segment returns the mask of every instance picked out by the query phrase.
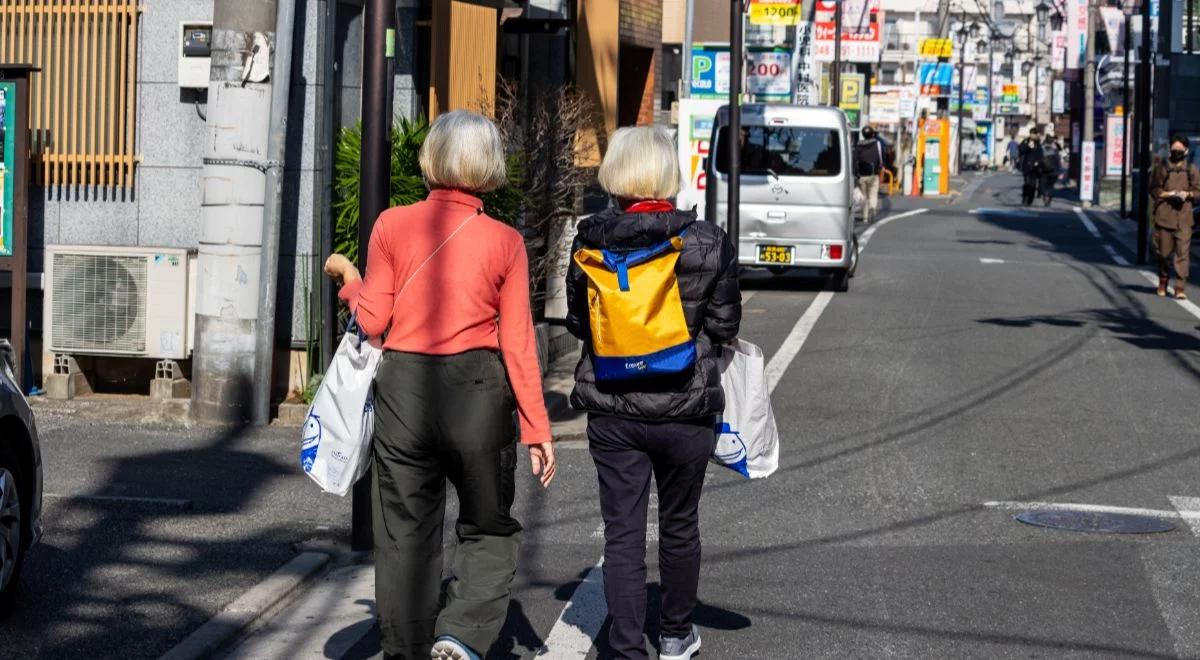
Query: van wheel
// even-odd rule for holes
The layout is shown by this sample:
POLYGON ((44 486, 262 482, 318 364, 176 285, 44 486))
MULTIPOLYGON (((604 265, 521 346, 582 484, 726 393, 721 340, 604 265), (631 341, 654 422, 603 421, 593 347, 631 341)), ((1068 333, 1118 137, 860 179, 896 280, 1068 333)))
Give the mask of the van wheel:
POLYGON ((831 278, 831 283, 832 289, 836 292, 847 292, 849 289, 849 281, 852 275, 851 271, 848 269, 836 269, 831 278))

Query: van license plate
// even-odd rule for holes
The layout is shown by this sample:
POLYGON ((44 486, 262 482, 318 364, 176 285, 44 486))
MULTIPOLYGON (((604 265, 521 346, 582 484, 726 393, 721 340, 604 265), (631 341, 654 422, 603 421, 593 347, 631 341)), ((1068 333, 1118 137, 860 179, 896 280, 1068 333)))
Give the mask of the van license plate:
POLYGON ((794 248, 789 246, 758 245, 758 261, 762 263, 773 264, 793 264, 793 258, 794 248))

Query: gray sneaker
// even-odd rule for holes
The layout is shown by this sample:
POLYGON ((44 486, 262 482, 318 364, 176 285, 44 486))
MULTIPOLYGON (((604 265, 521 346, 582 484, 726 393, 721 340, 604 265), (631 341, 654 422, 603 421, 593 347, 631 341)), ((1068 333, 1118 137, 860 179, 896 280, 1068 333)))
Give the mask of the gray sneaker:
POLYGON ((684 638, 660 637, 660 647, 659 660, 690 660, 699 650, 701 646, 700 632, 697 626, 693 624, 691 633, 684 638))

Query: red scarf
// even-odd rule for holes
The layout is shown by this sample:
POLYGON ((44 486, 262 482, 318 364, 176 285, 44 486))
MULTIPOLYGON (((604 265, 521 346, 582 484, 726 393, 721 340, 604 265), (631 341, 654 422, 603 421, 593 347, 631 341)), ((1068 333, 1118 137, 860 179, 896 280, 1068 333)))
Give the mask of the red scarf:
POLYGON ((644 200, 633 203, 624 209, 627 213, 640 213, 669 212, 675 210, 674 206, 670 201, 658 200, 644 200))

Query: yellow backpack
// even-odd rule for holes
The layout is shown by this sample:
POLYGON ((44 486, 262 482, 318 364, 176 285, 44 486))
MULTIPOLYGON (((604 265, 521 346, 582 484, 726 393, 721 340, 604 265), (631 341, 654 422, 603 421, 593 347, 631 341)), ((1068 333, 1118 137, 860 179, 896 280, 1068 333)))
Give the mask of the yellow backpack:
POLYGON ((615 251, 600 249, 580 249, 572 257, 588 278, 588 299, 594 372, 598 381, 621 381, 653 375, 677 373, 690 368, 696 359, 695 343, 688 329, 675 270, 685 238, 682 234, 650 247, 628 251, 615 251))

